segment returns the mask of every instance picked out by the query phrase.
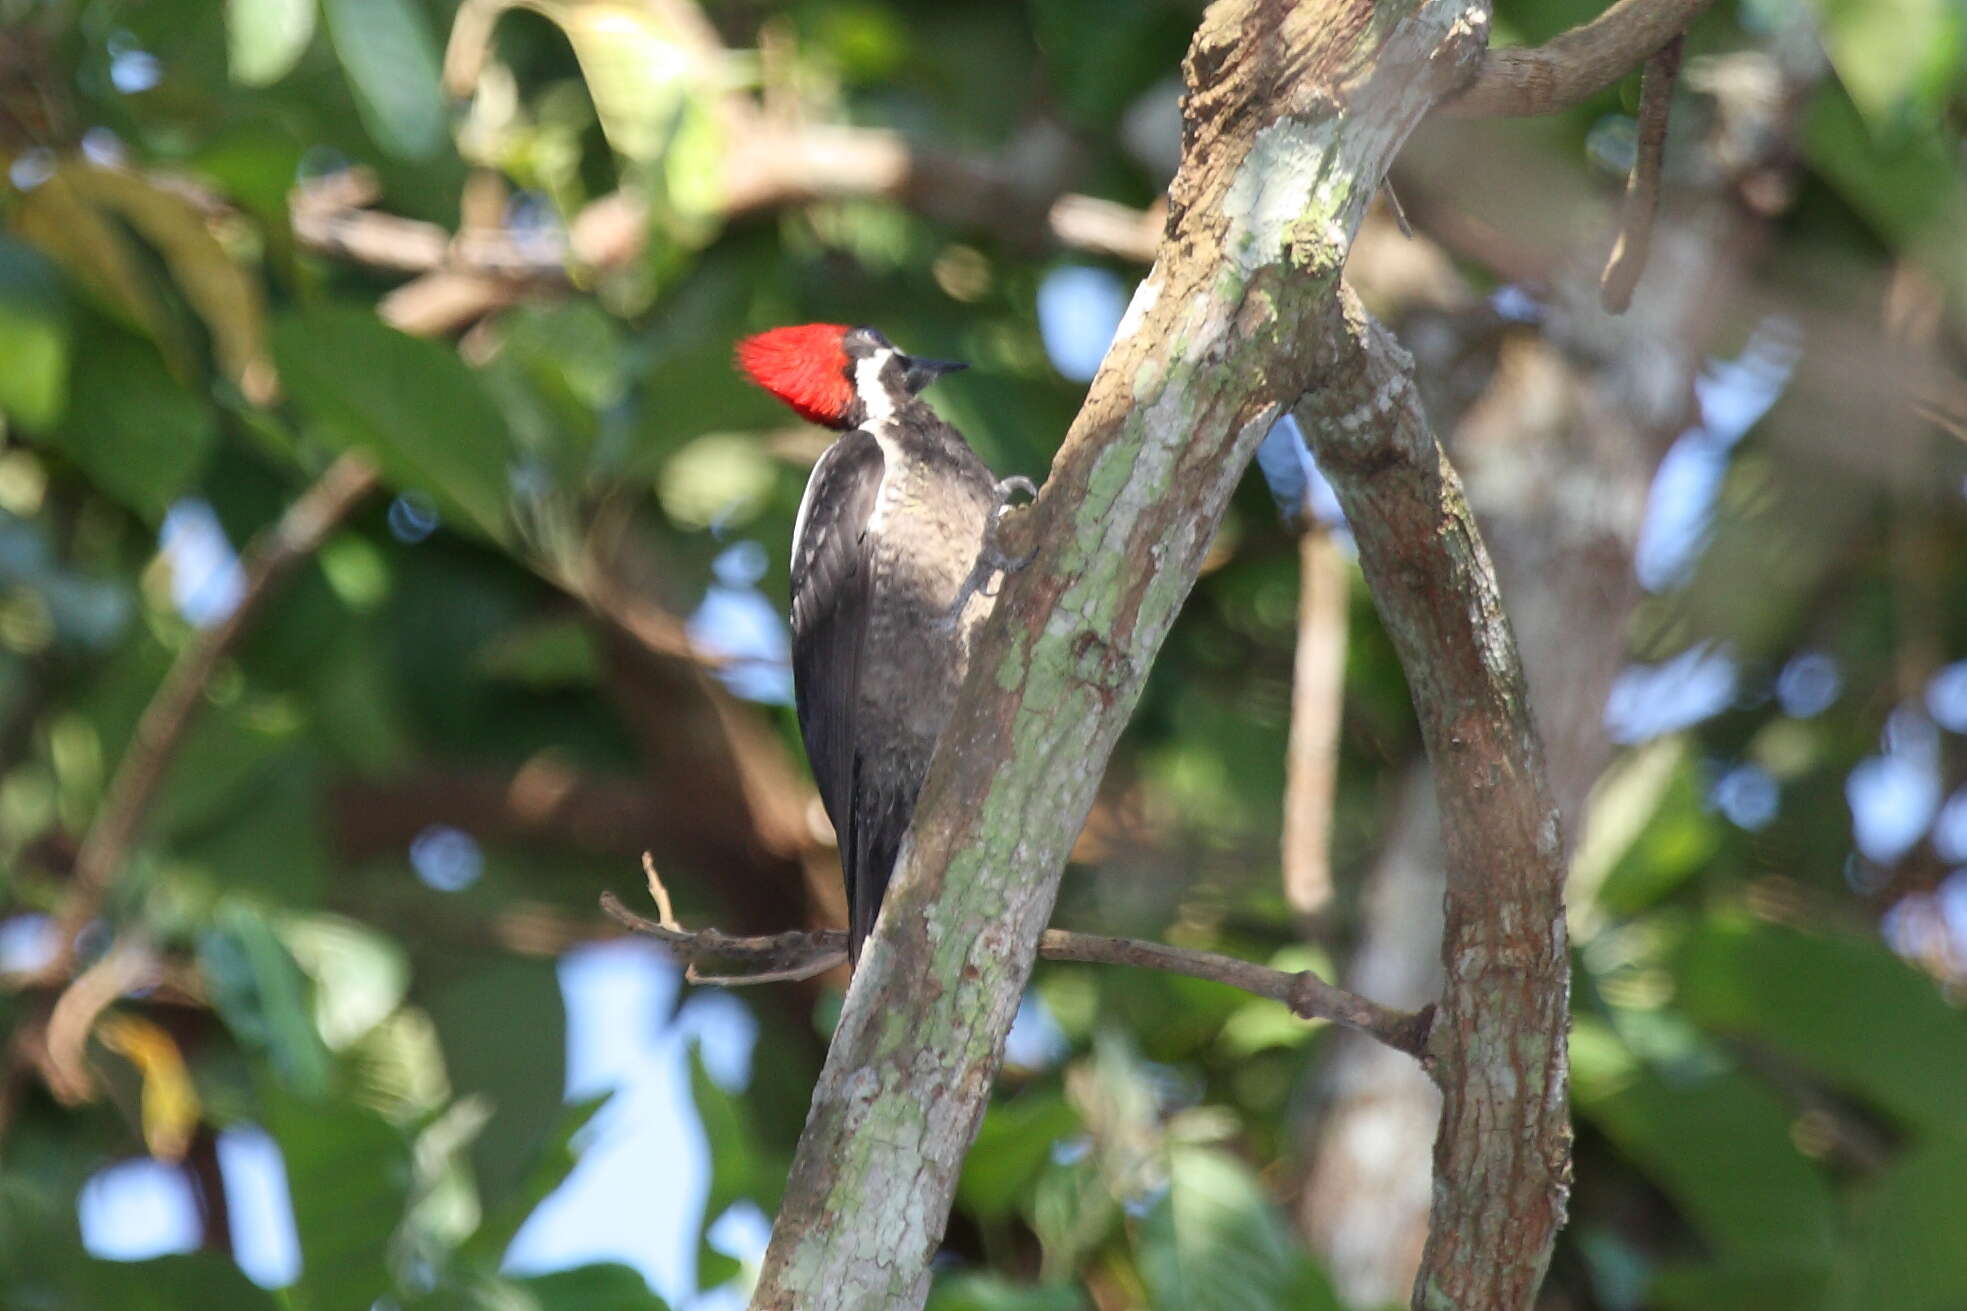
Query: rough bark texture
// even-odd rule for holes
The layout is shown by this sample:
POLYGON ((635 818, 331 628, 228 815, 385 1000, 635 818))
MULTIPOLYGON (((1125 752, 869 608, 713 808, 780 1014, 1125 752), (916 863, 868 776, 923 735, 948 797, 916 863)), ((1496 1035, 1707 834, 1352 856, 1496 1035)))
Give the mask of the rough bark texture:
POLYGON ((1435 778, 1449 875, 1443 955, 1446 983, 1425 1060, 1443 1090, 1430 1230, 1414 1292, 1415 1308, 1514 1311, 1529 1306, 1544 1275, 1568 1193, 1570 1131, 1566 1109, 1568 967, 1563 898, 1563 844, 1518 658, 1488 558, 1457 478, 1427 426, 1405 351, 1348 296, 1337 359, 1326 386, 1310 394, 1295 411, 1355 530, 1362 569, 1407 675, 1435 778))
MULTIPOLYGON (((1184 164, 1172 187, 1168 233, 1030 517, 1039 554, 1007 591, 978 649, 965 693, 932 771, 880 925, 861 963, 819 1084, 752 1305, 761 1308, 895 1308, 921 1305, 962 1157, 974 1136, 1068 851, 1162 639, 1194 580, 1231 490, 1271 422, 1318 379, 1323 354, 1306 335, 1329 332, 1339 269, 1354 229, 1400 141, 1481 47, 1487 9, 1465 0, 1420 2, 1225 0, 1208 10, 1186 62, 1184 164)), ((1514 1039, 1513 1017, 1462 1009, 1445 1056, 1514 1039)), ((1489 742, 1468 738, 1472 757, 1502 762, 1489 742)))
POLYGON ((1618 0, 1596 18, 1534 48, 1490 50, 1468 86, 1443 106, 1446 113, 1463 118, 1547 114, 1576 104, 1604 89, 1682 32, 1708 7, 1712 0, 1618 0))

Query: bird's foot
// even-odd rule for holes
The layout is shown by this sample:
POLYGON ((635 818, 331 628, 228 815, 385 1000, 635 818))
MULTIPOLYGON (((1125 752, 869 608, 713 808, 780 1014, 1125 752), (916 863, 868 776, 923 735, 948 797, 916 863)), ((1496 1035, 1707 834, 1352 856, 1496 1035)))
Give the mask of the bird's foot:
POLYGON ((986 522, 978 555, 971 571, 937 624, 944 630, 953 628, 972 597, 980 593, 988 598, 996 595, 995 581, 999 576, 1017 572, 1029 565, 1036 553, 1035 549, 1020 556, 1011 556, 1004 551, 999 540, 999 526, 1003 517, 1015 507, 1011 504, 1016 493, 1021 492, 1034 500, 1037 495, 1036 485, 1026 476, 1012 476, 999 481, 995 486, 995 502, 986 522))

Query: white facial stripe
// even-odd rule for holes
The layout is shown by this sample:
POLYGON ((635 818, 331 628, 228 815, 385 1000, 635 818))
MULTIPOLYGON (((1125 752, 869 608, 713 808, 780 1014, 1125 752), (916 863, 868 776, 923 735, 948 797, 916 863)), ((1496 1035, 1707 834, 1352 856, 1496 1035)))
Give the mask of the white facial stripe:
POLYGON ((855 369, 855 388, 866 410, 865 423, 870 429, 886 422, 894 414, 894 400, 881 379, 881 374, 888 361, 896 357, 897 352, 888 348, 883 348, 857 362, 855 369))

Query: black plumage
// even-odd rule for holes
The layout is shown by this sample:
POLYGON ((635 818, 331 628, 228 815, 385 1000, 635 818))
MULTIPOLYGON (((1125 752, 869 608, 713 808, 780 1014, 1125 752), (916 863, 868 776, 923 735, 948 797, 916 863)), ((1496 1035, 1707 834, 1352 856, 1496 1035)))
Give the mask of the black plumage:
POLYGON ((810 325, 775 330, 740 345, 740 362, 750 375, 805 416, 843 431, 814 467, 798 512, 791 559, 792 658, 798 719, 822 802, 836 829, 848 900, 850 956, 856 961, 874 925, 937 743, 966 673, 972 635, 994 602, 977 584, 994 570, 988 526, 1002 495, 990 472, 958 433, 916 395, 955 364, 909 358, 871 329, 810 325))
POLYGON ((877 906, 888 876, 884 868, 877 887, 857 893, 857 875, 864 862, 855 832, 854 805, 857 748, 856 715, 873 571, 865 535, 880 489, 885 462, 878 441, 859 429, 831 445, 813 470, 796 530, 791 572, 792 659, 797 713, 812 772, 824 806, 835 827, 844 870, 854 958, 874 919, 870 908, 863 926, 859 906, 864 899, 877 906))

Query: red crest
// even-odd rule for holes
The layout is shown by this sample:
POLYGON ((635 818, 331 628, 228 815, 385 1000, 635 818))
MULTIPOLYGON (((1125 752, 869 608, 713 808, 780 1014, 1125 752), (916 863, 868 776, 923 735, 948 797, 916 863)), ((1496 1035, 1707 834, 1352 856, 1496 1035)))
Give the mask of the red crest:
POLYGON ((773 329, 739 341, 736 350, 737 365, 746 376, 812 422, 828 426, 839 425, 855 396, 847 375, 850 362, 841 342, 850 329, 843 325, 817 323, 773 329))

